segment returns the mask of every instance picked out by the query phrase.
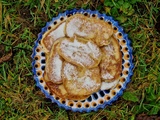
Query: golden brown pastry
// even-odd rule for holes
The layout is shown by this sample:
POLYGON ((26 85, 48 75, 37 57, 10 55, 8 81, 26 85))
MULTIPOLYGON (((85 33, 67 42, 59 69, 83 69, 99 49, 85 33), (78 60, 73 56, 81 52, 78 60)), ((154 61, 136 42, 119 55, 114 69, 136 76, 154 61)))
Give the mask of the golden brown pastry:
POLYGON ((63 70, 62 74, 63 82, 64 87, 69 95, 77 95, 75 96, 89 95, 93 93, 93 92, 97 92, 100 89, 101 85, 100 72, 98 67, 90 69, 80 68, 67 62, 64 62, 63 65, 63 70))
POLYGON ((50 81, 51 81, 56 84, 61 84, 62 82, 61 74, 62 68, 63 59, 59 55, 57 52, 56 48, 58 43, 60 42, 58 41, 56 41, 52 47, 51 51, 49 55, 47 57, 46 65, 44 75, 45 80, 50 81))
POLYGON ((66 99, 68 95, 68 94, 63 85, 64 84, 56 84, 51 81, 46 81, 46 85, 47 85, 51 93, 56 95, 61 98, 66 99))
POLYGON ((57 51, 61 57, 65 59, 65 61, 69 62, 80 67, 84 67, 89 68, 97 67, 101 59, 101 51, 99 47, 92 41, 90 40, 86 41, 85 39, 81 38, 79 38, 75 36, 74 38, 62 38, 61 37, 60 42, 57 47, 58 49, 58 51, 57 51))
POLYGON ((117 80, 119 78, 122 71, 122 66, 121 68, 122 62, 122 57, 119 44, 117 40, 113 37, 109 38, 111 39, 111 43, 108 45, 101 48, 102 50, 103 55, 102 59, 100 63, 101 76, 102 80, 106 81, 107 82, 114 81, 112 80, 117 80))
POLYGON ((47 81, 46 84, 48 87, 51 93, 56 95, 58 97, 63 99, 74 100, 82 100, 86 99, 91 95, 74 95, 68 94, 66 90, 63 85, 64 84, 56 84, 50 81, 47 81))
POLYGON ((64 31, 65 26, 65 22, 63 22, 50 31, 48 32, 50 33, 46 33, 43 38, 41 43, 42 43, 43 48, 46 53, 49 53, 51 50, 53 44, 57 39, 65 36, 64 31))
POLYGON ((113 33, 113 29, 111 25, 104 21, 98 19, 94 19, 83 15, 81 14, 75 14, 75 15, 71 17, 68 19, 67 19, 65 27, 65 34, 69 37, 73 37, 75 35, 86 38, 87 39, 91 39, 99 46, 108 45, 110 43, 110 39, 109 38, 111 37, 113 33))

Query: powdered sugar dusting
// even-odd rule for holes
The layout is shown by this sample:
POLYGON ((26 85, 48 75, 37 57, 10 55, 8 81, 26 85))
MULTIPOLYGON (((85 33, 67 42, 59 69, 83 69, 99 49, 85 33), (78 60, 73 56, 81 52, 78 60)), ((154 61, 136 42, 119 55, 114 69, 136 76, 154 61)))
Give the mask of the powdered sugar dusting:
POLYGON ((73 37, 75 33, 76 33, 81 36, 87 36, 87 32, 86 31, 81 29, 81 28, 84 24, 88 24, 90 23, 86 23, 86 21, 79 18, 74 18, 76 19, 71 19, 71 20, 67 25, 66 30, 67 34, 69 37, 73 37))
POLYGON ((66 56, 79 64, 79 65, 84 66, 90 66, 95 64, 95 63, 94 59, 98 60, 101 55, 100 49, 96 46, 97 45, 90 42, 88 42, 85 44, 80 42, 75 38, 73 42, 72 42, 67 39, 65 39, 61 42, 60 47, 65 56, 66 56), (92 57, 93 55, 93 59, 92 57))
POLYGON ((104 47, 105 49, 105 54, 106 52, 107 56, 111 56, 112 55, 113 56, 115 52, 114 49, 114 48, 112 44, 109 45, 104 47))
POLYGON ((115 43, 117 42, 116 39, 112 38, 109 39, 111 39, 111 43, 109 45, 105 46, 102 48, 103 54, 103 58, 100 64, 101 74, 101 78, 106 81, 114 81, 114 79, 118 79, 119 78, 121 69, 122 69, 121 64, 121 59, 119 54, 121 54, 119 48, 116 52, 116 49, 118 46, 119 45, 115 43), (116 54, 117 52, 117 60, 116 58, 116 54))
POLYGON ((102 78, 105 79, 111 79, 115 77, 106 71, 105 74, 102 74, 102 78))
POLYGON ((65 24, 67 22, 64 22, 58 26, 58 28, 51 32, 49 35, 50 36, 55 40, 56 40, 61 37, 64 37, 65 36, 64 32, 65 24))
POLYGON ((101 88, 99 89, 103 90, 107 90, 112 88, 116 86, 119 80, 115 80, 112 82, 102 82, 101 88))
POLYGON ((75 34, 76 34, 83 37, 92 38, 96 37, 100 30, 102 30, 103 26, 97 22, 92 20, 89 18, 85 18, 82 16, 78 16, 73 18, 67 23, 66 24, 66 32, 69 37, 73 37, 74 35, 75 34))
POLYGON ((47 52, 51 52, 50 51, 52 47, 52 46, 57 39, 65 36, 64 30, 65 26, 65 22, 61 24, 56 28, 54 29, 47 35, 45 37, 42 41, 44 41, 41 43, 44 43, 43 46, 44 44, 43 48, 44 46, 44 50, 45 48, 47 52))
POLYGON ((94 79, 93 74, 91 70, 87 69, 85 69, 85 72, 83 76, 81 76, 79 75, 81 71, 78 71, 77 67, 69 63, 65 63, 63 70, 64 75, 67 79, 68 80, 73 80, 76 84, 73 85, 73 87, 79 86, 80 85, 82 90, 84 88, 88 90, 90 89, 90 90, 95 88, 96 87, 100 85, 100 83, 97 83, 95 77, 94 79))
POLYGON ((92 88, 97 86, 98 84, 98 82, 97 84, 93 78, 92 80, 92 75, 91 71, 87 70, 85 73, 84 77, 83 77, 79 79, 78 80, 78 81, 82 81, 83 82, 82 87, 88 89, 92 89, 92 88))
POLYGON ((93 57, 97 59, 97 58, 101 56, 101 52, 99 48, 98 49, 97 45, 92 43, 93 42, 88 42, 87 44, 87 48, 89 49, 85 50, 89 53, 88 54, 94 53, 93 56, 93 57))
POLYGON ((104 21, 100 21, 96 19, 92 19, 88 17, 86 17, 82 15, 77 14, 76 16, 71 17, 71 19, 69 19, 66 23, 65 32, 68 37, 74 37, 72 36, 77 35, 83 37, 92 39, 93 41, 97 43, 98 46, 108 45, 110 43, 109 40, 109 39, 113 33, 113 29, 111 25, 106 24, 104 21))
POLYGON ((51 57, 51 62, 50 60, 51 63, 51 67, 52 65, 50 72, 51 70, 51 75, 52 81, 57 82, 62 80, 61 76, 62 64, 62 60, 61 60, 59 55, 56 53, 52 59, 51 57))
POLYGON ((78 76, 78 72, 76 68, 76 67, 69 63, 65 63, 63 70, 64 76, 67 76, 65 77, 69 80, 76 80, 78 76))

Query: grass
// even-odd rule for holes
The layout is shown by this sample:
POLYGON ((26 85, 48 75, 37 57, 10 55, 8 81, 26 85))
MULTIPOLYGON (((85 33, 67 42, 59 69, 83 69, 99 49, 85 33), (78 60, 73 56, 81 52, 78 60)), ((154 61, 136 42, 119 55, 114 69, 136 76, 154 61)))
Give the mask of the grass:
POLYGON ((0 3, 1 12, 0 12, 2 19, 0 20, 1 24, 0 33, 0 58, 12 52, 12 57, 8 60, 0 64, 0 119, 18 120, 19 119, 48 120, 52 119, 57 120, 112 120, 120 119, 125 120, 134 120, 137 114, 144 113, 150 115, 160 114, 160 49, 160 38, 159 40, 160 33, 155 28, 155 24, 158 22, 157 19, 160 12, 160 0, 154 0, 150 1, 144 0, 132 0, 132 3, 127 1, 119 0, 125 3, 120 3, 113 0, 109 3, 105 0, 100 1, 96 0, 79 1, 77 0, 32 0, 2 0, 0 3), (118 20, 131 40, 132 41, 134 61, 135 66, 134 69, 134 74, 131 82, 128 86, 124 95, 114 102, 112 106, 109 106, 96 112, 86 113, 74 113, 70 111, 66 111, 55 104, 50 102, 40 91, 35 85, 35 84, 31 70, 31 56, 34 43, 41 28, 44 27, 46 22, 51 20, 52 17, 57 16, 59 12, 63 12, 68 9, 81 8, 81 7, 85 9, 96 9, 103 13, 106 13, 113 16, 115 20, 118 20))

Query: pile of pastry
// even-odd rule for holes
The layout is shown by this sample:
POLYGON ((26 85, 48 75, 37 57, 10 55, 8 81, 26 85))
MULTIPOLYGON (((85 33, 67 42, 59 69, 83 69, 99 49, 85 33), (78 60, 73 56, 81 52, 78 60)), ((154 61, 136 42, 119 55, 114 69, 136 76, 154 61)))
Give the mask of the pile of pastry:
POLYGON ((91 95, 91 94, 100 90, 103 83, 108 83, 112 82, 116 80, 120 77, 121 72, 122 60, 121 56, 120 47, 118 41, 114 38, 112 25, 109 24, 103 20, 82 15, 83 14, 76 14, 60 22, 56 22, 56 27, 51 28, 44 34, 41 42, 46 55, 46 64, 44 73, 43 77, 47 85, 52 93, 61 98, 75 100, 81 100, 85 99, 91 95))

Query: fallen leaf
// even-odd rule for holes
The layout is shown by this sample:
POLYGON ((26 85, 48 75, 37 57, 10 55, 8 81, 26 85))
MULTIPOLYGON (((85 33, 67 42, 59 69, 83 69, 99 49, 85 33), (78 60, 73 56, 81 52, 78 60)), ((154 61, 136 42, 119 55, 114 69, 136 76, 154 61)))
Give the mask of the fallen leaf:
POLYGON ((9 60, 12 56, 12 50, 11 52, 4 56, 0 58, 0 64, 4 62, 9 60))

